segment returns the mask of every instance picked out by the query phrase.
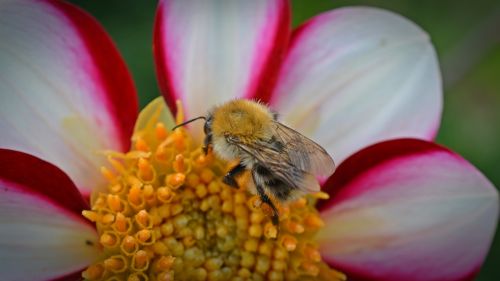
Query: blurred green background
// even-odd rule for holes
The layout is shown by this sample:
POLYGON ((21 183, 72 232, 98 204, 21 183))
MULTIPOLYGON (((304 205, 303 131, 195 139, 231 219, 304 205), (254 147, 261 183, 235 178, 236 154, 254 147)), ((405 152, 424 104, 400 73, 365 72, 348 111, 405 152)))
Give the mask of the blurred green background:
MULTIPOLYGON (((416 0, 385 1, 373 0, 358 1, 352 0, 297 0, 292 2, 294 27, 320 12, 343 6, 360 5, 375 6, 391 10, 401 14, 415 22, 430 34, 439 56, 444 80, 445 94, 444 114, 440 131, 436 141, 459 153, 481 170, 496 186, 500 188, 500 1, 496 0, 456 1, 416 0)), ((83 8, 97 18, 115 41, 132 73, 140 96, 141 108, 153 98, 159 95, 154 69, 152 53, 152 35, 156 1, 118 0, 97 1, 75 0, 72 2, 83 8)), ((496 238, 477 281, 500 281, 500 238, 497 231, 496 238)))

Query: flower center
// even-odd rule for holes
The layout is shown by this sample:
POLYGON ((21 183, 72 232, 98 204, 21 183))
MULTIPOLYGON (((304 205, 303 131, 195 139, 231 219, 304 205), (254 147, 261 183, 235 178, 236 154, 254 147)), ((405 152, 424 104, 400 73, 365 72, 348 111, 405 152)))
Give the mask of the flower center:
POLYGON ((134 135, 134 148, 127 154, 108 152, 109 168, 103 167, 101 172, 109 181, 107 189, 95 191, 91 199, 91 210, 82 212, 86 218, 96 223, 103 255, 83 272, 83 278, 90 280, 253 280, 345 280, 345 275, 329 267, 322 260, 313 236, 324 225, 314 206, 317 199, 325 198, 326 194, 322 193, 305 196, 285 206, 279 206, 280 220, 279 230, 271 223, 269 206, 262 204, 258 197, 250 194, 245 189, 250 177, 242 176, 239 180, 240 190, 224 185, 221 180, 230 165, 219 160, 212 154, 204 155, 200 147, 195 145, 187 131, 181 128, 171 132, 160 122, 154 122, 134 135))

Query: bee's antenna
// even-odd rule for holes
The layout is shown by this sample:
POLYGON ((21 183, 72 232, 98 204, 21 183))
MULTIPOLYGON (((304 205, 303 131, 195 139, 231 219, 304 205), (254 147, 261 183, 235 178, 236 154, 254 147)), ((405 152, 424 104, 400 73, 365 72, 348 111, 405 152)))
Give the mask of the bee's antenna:
POLYGON ((197 120, 202 119, 206 120, 206 117, 204 116, 201 116, 194 118, 179 124, 173 127, 172 130, 173 131, 179 127, 185 126, 185 125, 197 120))

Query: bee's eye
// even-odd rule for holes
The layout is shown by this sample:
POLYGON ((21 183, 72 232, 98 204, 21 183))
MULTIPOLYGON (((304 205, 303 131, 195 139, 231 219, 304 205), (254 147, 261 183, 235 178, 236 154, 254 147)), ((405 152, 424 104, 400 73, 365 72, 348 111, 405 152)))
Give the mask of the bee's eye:
POLYGON ((207 119, 204 125, 204 132, 205 134, 209 134, 210 130, 211 122, 212 120, 211 119, 207 119))

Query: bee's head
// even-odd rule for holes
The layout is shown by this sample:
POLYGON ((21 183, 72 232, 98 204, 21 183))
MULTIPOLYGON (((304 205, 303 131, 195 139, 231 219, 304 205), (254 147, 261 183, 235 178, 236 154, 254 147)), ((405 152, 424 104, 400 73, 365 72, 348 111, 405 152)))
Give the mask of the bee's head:
POLYGON ((206 117, 204 127, 204 133, 207 135, 211 135, 212 130, 212 126, 213 118, 212 114, 210 114, 206 117))

